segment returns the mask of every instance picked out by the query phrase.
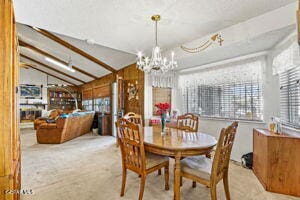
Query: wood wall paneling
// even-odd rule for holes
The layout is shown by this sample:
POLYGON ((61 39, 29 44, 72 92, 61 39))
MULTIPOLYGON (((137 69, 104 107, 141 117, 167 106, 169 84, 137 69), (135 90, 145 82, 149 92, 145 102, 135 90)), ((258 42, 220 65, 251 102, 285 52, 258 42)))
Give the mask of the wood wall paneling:
POLYGON ((11 0, 0 0, 0 36, 1 40, 0 45, 0 79, 1 83, 0 92, 0 132, 1 130, 0 139, 0 200, 14 200, 19 199, 19 194, 4 194, 4 190, 20 190, 20 149, 19 130, 18 119, 19 119, 17 94, 16 94, 18 83, 19 70, 18 65, 18 54, 17 56, 18 49, 16 33, 13 6, 11 0))
POLYGON ((93 90, 93 97, 95 98, 106 97, 110 97, 112 93, 111 92, 111 84, 110 83, 103 85, 94 87, 93 90))
POLYGON ((82 90, 82 100, 86 100, 93 99, 93 89, 91 88, 87 89, 82 90))
POLYGON ((115 73, 112 73, 93 81, 89 82, 85 84, 81 85, 81 90, 83 94, 85 90, 96 88, 100 86, 102 86, 106 84, 110 84, 118 80, 119 84, 119 92, 123 91, 123 95, 119 93, 119 106, 118 110, 123 109, 125 113, 130 112, 135 112, 139 114, 144 115, 144 72, 141 71, 136 68, 136 64, 132 64, 120 70, 115 73), (130 83, 135 84, 137 81, 139 99, 134 101, 128 101, 127 88, 126 88, 128 83, 130 83))
POLYGON ((134 112, 143 116, 144 118, 144 72, 141 71, 136 68, 136 64, 132 64, 118 71, 118 75, 123 78, 124 82, 124 111, 125 113, 130 112, 134 112), (138 100, 128 100, 128 95, 127 91, 128 87, 128 83, 135 84, 137 83, 138 95, 138 100))
POLYGON ((171 104, 171 95, 172 89, 170 88, 164 88, 154 87, 152 88, 153 102, 153 115, 156 115, 157 108, 154 105, 158 103, 166 103, 166 102, 170 104, 171 104))

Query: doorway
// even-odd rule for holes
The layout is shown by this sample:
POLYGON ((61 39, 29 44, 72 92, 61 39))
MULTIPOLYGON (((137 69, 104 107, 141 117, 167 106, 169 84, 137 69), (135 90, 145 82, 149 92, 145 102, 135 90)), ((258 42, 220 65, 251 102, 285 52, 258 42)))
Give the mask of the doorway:
POLYGON ((171 104, 172 97, 171 92, 172 94, 172 89, 170 88, 166 88, 154 87, 152 88, 153 102, 153 114, 154 116, 158 114, 156 114, 157 108, 156 109, 155 104, 160 103, 167 103, 171 104))

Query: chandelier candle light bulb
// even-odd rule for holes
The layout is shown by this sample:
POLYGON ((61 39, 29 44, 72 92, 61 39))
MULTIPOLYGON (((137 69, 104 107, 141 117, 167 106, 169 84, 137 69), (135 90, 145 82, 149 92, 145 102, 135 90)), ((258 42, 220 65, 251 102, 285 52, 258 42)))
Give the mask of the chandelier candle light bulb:
POLYGON ((147 57, 143 57, 142 53, 138 52, 137 68, 147 73, 156 74, 164 73, 177 67, 177 63, 174 59, 174 52, 171 53, 171 61, 168 61, 166 57, 162 57, 161 50, 159 46, 158 47, 157 32, 157 23, 160 19, 160 15, 155 15, 150 18, 155 22, 155 46, 152 51, 152 56, 151 58, 147 57))

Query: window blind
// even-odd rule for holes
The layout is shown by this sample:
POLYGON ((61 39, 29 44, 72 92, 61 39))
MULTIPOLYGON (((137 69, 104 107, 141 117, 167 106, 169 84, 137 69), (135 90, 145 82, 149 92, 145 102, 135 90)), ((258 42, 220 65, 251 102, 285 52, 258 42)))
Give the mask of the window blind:
POLYGON ((280 104, 281 119, 283 123, 284 124, 291 127, 295 128, 300 129, 300 66, 293 68, 279 74, 280 84, 280 104))
POLYGON ((233 64, 220 68, 215 69, 208 71, 201 72, 191 75, 184 75, 180 77, 180 84, 182 88, 183 96, 183 112, 193 113, 203 117, 245 120, 261 121, 263 117, 262 113, 263 109, 262 104, 262 96, 261 71, 262 61, 252 60, 243 63, 233 64))

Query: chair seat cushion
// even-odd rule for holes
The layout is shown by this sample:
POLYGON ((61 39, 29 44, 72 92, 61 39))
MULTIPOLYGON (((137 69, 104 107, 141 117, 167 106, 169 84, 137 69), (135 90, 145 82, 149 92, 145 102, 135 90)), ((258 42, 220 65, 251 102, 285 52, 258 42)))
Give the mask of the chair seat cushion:
POLYGON ((182 160, 181 161, 181 171, 186 173, 191 174, 203 179, 210 180, 212 165, 212 160, 203 156, 191 156, 193 157, 188 157, 182 160))
POLYGON ((146 156, 146 169, 149 169, 162 163, 166 161, 169 161, 169 158, 167 156, 163 156, 151 153, 148 153, 147 151, 146 156))

